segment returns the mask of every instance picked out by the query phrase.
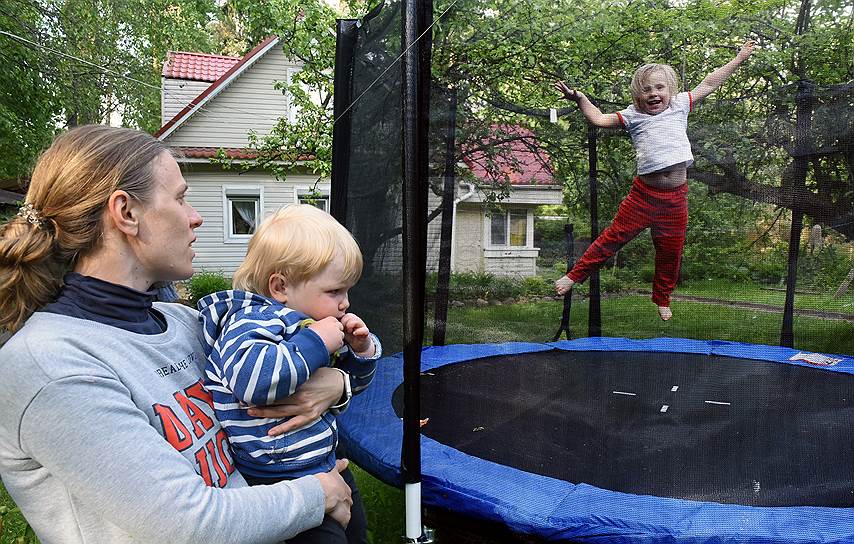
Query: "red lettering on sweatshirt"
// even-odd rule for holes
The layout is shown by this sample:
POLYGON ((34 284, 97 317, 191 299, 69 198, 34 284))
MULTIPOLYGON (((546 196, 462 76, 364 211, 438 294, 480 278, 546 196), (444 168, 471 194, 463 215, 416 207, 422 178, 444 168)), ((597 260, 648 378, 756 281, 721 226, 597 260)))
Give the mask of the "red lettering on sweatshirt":
POLYGON ((218 477, 218 487, 223 488, 226 484, 227 480, 227 476, 217 459, 216 448, 214 440, 210 440, 204 445, 208 452, 208 457, 209 457, 218 477))
POLYGON ((185 393, 188 397, 203 401, 213 410, 213 402, 211 393, 205 388, 201 379, 199 381, 184 390, 185 393))
POLYGON ((196 451, 195 456, 196 461, 199 468, 199 472, 207 486, 212 487, 213 485, 206 448, 203 447, 196 451))
POLYGON ((226 470, 229 475, 234 472, 235 468, 232 462, 227 435, 224 429, 220 429, 217 433, 215 438, 220 460, 221 460, 226 470))
POLYGON ((192 445, 193 439, 190 433, 170 407, 159 404, 154 404, 153 409, 160 419, 166 440, 178 451, 183 451, 192 445))
POLYGON ((185 413, 190 419, 194 434, 198 438, 202 438, 208 430, 212 429, 214 424, 212 419, 198 406, 180 392, 176 391, 173 395, 185 413))

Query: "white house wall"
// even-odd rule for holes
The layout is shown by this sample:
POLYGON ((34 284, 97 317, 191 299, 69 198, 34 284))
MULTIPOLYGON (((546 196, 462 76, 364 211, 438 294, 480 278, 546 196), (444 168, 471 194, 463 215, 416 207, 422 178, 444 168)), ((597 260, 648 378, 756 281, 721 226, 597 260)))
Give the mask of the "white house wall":
POLYGON ((194 267, 196 271, 215 271, 231 276, 244 259, 248 244, 247 240, 236 241, 227 239, 224 221, 224 187, 244 186, 261 188, 263 209, 262 218, 268 216, 281 207, 297 202, 295 188, 312 185, 315 178, 308 176, 291 176, 284 182, 276 181, 272 176, 262 173, 249 173, 238 176, 235 172, 218 171, 207 165, 196 165, 184 168, 184 176, 189 188, 187 199, 197 210, 205 221, 196 231, 197 239, 194 245, 195 252, 194 267))
POLYGON ((456 223, 455 221, 453 272, 483 272, 483 211, 480 205, 476 206, 461 204, 457 208, 456 223))
POLYGON ((266 135, 281 117, 287 117, 288 107, 286 96, 279 90, 274 89, 274 82, 287 80, 289 70, 298 69, 294 63, 285 58, 281 47, 276 45, 202 108, 189 118, 165 140, 171 146, 242 148, 248 145, 247 133, 252 129, 260 136, 266 135))
POLYGON ((162 78, 161 109, 161 126, 169 121, 197 96, 210 86, 212 82, 172 78, 162 78))

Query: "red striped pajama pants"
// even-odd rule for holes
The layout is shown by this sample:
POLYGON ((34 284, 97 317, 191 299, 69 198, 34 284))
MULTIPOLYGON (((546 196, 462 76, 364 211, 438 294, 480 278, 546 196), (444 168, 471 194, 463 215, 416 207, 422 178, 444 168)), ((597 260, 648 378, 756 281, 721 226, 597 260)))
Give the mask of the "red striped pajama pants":
POLYGON ((655 252, 655 269, 652 291, 652 301, 659 306, 670 306, 670 296, 678 280, 688 219, 687 200, 688 183, 674 188, 662 189, 649 186, 636 177, 628 195, 621 203, 613 221, 588 248, 567 276, 575 282, 582 282, 595 270, 644 229, 650 226, 655 252))

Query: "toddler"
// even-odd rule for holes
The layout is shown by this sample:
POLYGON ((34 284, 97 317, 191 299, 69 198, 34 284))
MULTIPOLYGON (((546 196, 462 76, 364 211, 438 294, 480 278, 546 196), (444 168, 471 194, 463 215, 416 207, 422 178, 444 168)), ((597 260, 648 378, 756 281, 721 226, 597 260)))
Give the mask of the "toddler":
MULTIPOLYGON (((325 471, 335 466, 338 433, 335 415, 347 405, 351 394, 360 392, 371 383, 382 346, 360 317, 349 312, 348 292, 362 274, 362 255, 351 234, 328 214, 312 206, 303 204, 284 207, 263 222, 249 242, 246 258, 233 277, 235 289, 210 295, 199 301, 207 357, 206 384, 212 395, 215 409, 230 442, 236 467, 251 485, 267 484, 325 471), (268 436, 268 431, 283 421, 247 416, 246 407, 278 403, 292 394, 316 369, 329 366, 341 371, 346 393, 339 403, 316 420, 281 436, 268 436)), ((290 539, 288 543, 338 542, 364 542, 366 525, 362 505, 351 474, 346 470, 341 474, 354 491, 350 525, 346 531, 328 515, 320 526, 290 539)))

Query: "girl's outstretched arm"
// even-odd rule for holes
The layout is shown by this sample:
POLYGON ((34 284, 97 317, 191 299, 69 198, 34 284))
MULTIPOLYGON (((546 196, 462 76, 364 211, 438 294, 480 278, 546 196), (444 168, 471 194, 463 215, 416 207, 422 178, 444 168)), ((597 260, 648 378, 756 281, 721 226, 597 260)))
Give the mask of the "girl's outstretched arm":
POLYGON ((619 117, 615 114, 603 114, 600 109, 593 104, 585 95, 576 89, 570 89, 564 82, 560 81, 554 84, 554 87, 562 93, 565 99, 574 101, 578 104, 579 108, 589 122, 598 127, 608 128, 620 126, 619 117))
POLYGON ((752 54, 755 44, 752 40, 747 40, 741 47, 736 57, 723 66, 714 71, 706 76, 703 80, 692 92, 691 98, 695 103, 703 99, 723 84, 726 79, 752 54))

